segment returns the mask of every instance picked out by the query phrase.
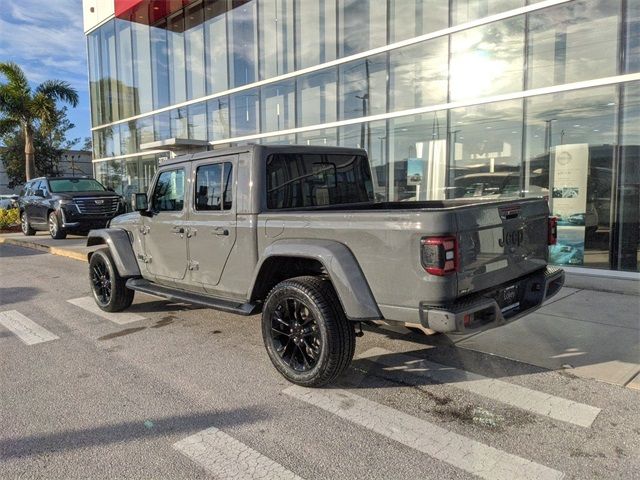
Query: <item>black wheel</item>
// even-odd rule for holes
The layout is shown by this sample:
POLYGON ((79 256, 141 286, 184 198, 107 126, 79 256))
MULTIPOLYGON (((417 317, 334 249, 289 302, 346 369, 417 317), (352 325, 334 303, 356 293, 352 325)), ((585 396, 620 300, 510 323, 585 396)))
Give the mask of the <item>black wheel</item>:
POLYGON ((352 360, 355 348, 355 333, 353 325, 345 316, 336 293, 329 281, 323 278, 307 276, 286 280, 278 284, 269 294, 265 302, 262 315, 262 324, 263 338, 267 352, 276 369, 290 382, 307 387, 317 387, 331 382, 345 370, 352 360))
POLYGON ((36 231, 32 228, 29 222, 28 217, 26 212, 22 212, 21 217, 21 227, 22 231, 25 236, 31 236, 35 235, 36 231))
POLYGON ((98 249, 92 255, 89 264, 89 276, 93 295, 97 304, 102 310, 110 312, 118 312, 130 306, 133 301, 135 291, 126 288, 126 280, 121 277, 118 273, 108 249, 98 249))
POLYGON ((53 239, 62 239, 66 238, 67 234, 65 230, 61 226, 58 218, 55 212, 50 212, 48 218, 48 222, 49 230, 50 234, 53 239))

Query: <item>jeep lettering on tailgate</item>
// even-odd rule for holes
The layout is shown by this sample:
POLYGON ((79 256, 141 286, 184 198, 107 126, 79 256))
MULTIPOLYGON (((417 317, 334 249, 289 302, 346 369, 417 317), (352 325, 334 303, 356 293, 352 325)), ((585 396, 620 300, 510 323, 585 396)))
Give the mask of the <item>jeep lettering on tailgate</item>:
POLYGON ((521 245, 524 239, 524 229, 519 229, 511 231, 508 232, 503 230, 503 237, 497 241, 501 247, 509 246, 513 247, 517 247, 521 245))

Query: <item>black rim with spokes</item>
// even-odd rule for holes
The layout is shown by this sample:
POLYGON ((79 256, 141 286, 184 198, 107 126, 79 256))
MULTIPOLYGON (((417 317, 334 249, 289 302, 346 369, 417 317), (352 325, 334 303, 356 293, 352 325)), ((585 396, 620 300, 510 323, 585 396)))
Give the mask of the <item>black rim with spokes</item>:
POLYGON ((95 262, 91 270, 91 279, 94 292, 99 302, 104 305, 108 304, 110 300, 112 290, 111 279, 108 268, 104 262, 99 260, 100 261, 95 262))
POLYGON ((322 339, 316 318, 305 304, 296 299, 286 298, 281 300, 271 314, 271 337, 276 352, 284 363, 294 370, 300 372, 311 371, 316 365, 320 356, 322 345, 322 339))

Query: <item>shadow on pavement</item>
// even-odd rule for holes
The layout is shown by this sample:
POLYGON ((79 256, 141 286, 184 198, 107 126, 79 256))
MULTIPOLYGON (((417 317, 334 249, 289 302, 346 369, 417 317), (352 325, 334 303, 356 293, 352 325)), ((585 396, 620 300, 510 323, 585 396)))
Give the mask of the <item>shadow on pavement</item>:
POLYGON ((29 287, 0 287, 0 299, 3 307, 8 305, 31 300, 43 291, 39 288, 29 287))
POLYGON ((47 252, 19 246, 7 244, 0 244, 0 257, 8 258, 11 257, 29 256, 46 254, 47 252))
POLYGON ((269 415, 264 411, 254 407, 220 412, 208 412, 162 418, 153 418, 98 426, 91 428, 61 431, 55 433, 39 434, 22 437, 0 440, 0 459, 5 460, 15 458, 39 455, 112 444, 129 442, 168 435, 180 434, 185 436, 210 427, 224 428, 235 425, 257 422, 266 419, 269 415))

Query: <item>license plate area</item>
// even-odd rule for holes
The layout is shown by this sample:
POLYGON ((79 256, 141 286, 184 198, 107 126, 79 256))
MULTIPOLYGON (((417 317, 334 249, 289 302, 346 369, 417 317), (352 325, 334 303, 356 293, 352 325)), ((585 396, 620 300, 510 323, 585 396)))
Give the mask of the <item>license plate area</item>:
POLYGON ((497 293, 495 299, 501 309, 503 313, 519 307, 521 298, 521 289, 519 284, 514 284, 501 289, 497 293))

